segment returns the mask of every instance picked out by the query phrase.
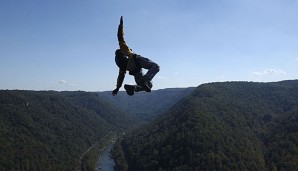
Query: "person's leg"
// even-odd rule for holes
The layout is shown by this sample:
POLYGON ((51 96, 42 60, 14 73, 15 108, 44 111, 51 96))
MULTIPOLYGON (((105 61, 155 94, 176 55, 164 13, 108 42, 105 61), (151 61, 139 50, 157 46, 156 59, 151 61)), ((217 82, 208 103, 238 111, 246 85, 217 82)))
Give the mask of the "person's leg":
POLYGON ((148 79, 145 81, 151 81, 155 75, 159 72, 160 68, 159 65, 147 58, 139 56, 139 61, 140 67, 148 70, 146 74, 144 76, 145 79, 148 79))
POLYGON ((147 81, 143 78, 145 77, 142 72, 142 70, 138 73, 137 73, 134 75, 135 81, 137 84, 135 88, 135 91, 143 91, 145 90, 146 92, 150 92, 152 87, 152 83, 149 81, 147 81))

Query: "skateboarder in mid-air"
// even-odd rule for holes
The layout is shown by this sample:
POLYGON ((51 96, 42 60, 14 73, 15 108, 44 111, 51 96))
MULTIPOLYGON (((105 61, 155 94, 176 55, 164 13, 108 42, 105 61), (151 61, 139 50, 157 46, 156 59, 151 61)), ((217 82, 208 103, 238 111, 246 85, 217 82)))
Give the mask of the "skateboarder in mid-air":
POLYGON ((125 84, 124 87, 127 93, 127 94, 133 96, 134 92, 143 91, 150 92, 153 85, 152 85, 151 81, 155 75, 159 72, 159 66, 155 63, 147 58, 141 56, 132 52, 132 49, 129 48, 124 39, 123 17, 121 15, 120 23, 117 34, 120 48, 115 51, 115 61, 117 65, 119 68, 119 73, 118 75, 116 89, 111 93, 115 96, 118 92, 120 88, 121 87, 125 77, 126 71, 129 71, 129 74, 134 76, 136 84, 138 85, 129 85, 125 84), (144 76, 142 70, 143 68, 148 70, 146 74, 144 76))

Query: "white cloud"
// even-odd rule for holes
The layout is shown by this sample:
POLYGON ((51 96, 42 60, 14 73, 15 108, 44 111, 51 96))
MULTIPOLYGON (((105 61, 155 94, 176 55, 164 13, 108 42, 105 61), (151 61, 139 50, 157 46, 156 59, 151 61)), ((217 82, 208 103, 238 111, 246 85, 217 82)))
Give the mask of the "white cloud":
POLYGON ((268 74, 275 75, 282 74, 282 75, 286 74, 286 72, 282 70, 280 70, 268 69, 264 71, 264 74, 268 74))
POLYGON ((66 80, 60 80, 59 83, 66 86, 71 87, 76 87, 76 84, 67 82, 66 80))
POLYGON ((278 69, 280 70, 272 69, 266 69, 266 70, 259 72, 253 72, 252 74, 256 76, 260 76, 271 75, 284 75, 287 73, 285 71, 278 69))
POLYGON ((264 74, 261 72, 252 72, 253 75, 258 76, 262 76, 264 74))
POLYGON ((60 80, 59 83, 62 84, 66 84, 66 80, 60 80))

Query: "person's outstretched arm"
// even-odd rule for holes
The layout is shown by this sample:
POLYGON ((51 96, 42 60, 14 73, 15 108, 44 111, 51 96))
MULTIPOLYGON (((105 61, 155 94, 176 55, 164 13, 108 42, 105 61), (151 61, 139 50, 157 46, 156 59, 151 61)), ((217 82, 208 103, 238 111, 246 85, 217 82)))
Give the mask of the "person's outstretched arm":
POLYGON ((112 94, 113 96, 117 95, 118 92, 123 83, 125 77, 125 73, 127 72, 119 70, 119 74, 118 75, 116 88, 117 89, 113 90, 112 94))
POLYGON ((123 18, 121 15, 120 22, 120 23, 118 27, 118 31, 117 35, 120 48, 122 54, 123 54, 130 57, 132 55, 132 51, 131 50, 126 43, 124 39, 124 29, 123 22, 123 18))

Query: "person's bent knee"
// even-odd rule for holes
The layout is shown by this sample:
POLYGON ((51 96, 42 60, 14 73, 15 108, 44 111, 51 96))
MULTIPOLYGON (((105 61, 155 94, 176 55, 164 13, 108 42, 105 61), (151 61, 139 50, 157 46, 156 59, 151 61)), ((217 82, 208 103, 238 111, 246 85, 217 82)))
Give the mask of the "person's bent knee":
POLYGON ((157 73, 158 72, 160 71, 160 67, 157 63, 154 67, 157 73))

